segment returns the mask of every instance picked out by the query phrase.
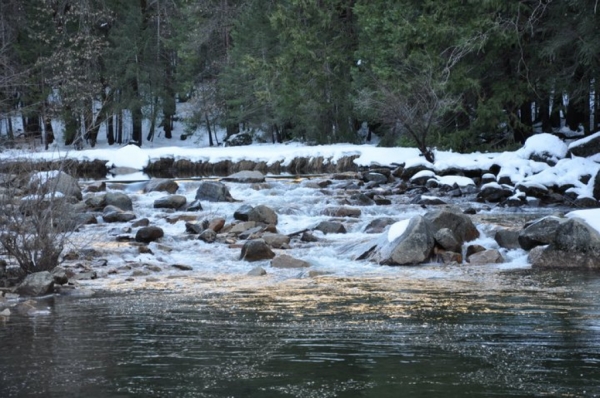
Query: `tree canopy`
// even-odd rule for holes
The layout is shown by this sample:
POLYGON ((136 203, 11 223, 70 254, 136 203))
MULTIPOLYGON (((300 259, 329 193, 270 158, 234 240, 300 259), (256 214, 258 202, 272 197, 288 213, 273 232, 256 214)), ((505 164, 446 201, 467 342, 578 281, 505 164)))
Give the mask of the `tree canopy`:
POLYGON ((66 144, 82 145, 86 139, 93 147, 102 123, 106 123, 108 143, 152 140, 159 128, 171 139, 177 101, 192 101, 188 135, 202 125, 210 132, 219 125, 232 134, 242 130, 261 133, 264 140, 282 141, 293 139, 313 143, 356 142, 365 138, 357 133, 365 123, 382 137, 382 145, 415 144, 430 159, 432 145, 461 150, 483 149, 521 143, 537 130, 558 133, 562 119, 568 128, 589 134, 596 131, 600 119, 597 75, 600 69, 600 26, 597 1, 586 0, 452 1, 380 0, 104 0, 0 0, 0 119, 6 122, 0 134, 14 137, 10 119, 22 116, 25 134, 45 134, 48 141, 49 118, 60 118, 64 123, 66 144))

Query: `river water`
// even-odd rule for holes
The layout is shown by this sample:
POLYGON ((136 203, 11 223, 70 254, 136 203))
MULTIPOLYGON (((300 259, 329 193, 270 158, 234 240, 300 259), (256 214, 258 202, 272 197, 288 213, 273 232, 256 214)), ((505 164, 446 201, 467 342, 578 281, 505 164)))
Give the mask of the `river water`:
MULTIPOLYGON (((108 187, 123 190, 134 199, 134 212, 166 230, 162 243, 149 245, 153 253, 143 253, 126 243, 115 243, 115 236, 125 230, 109 223, 87 226, 80 232, 107 261, 96 281, 83 281, 74 294, 42 298, 19 310, 16 302, 10 303, 12 316, 0 319, 0 397, 15 397, 432 397, 546 396, 581 397, 600 396, 600 274, 575 271, 564 272, 531 270, 524 251, 502 251, 507 263, 481 266, 432 264, 415 267, 385 267, 353 259, 353 248, 374 236, 364 232, 366 224, 379 217, 394 217, 399 220, 428 211, 398 195, 390 206, 363 206, 361 218, 344 221, 348 234, 317 235, 320 241, 309 245, 295 240, 285 252, 310 262, 320 276, 310 275, 308 270, 270 269, 268 262, 248 263, 239 260, 239 248, 201 242, 186 235, 183 221, 169 222, 177 213, 153 209, 152 202, 163 194, 142 192, 140 184, 108 187), (142 267, 149 262, 164 269, 148 278, 131 276, 131 267, 142 267), (252 277, 246 273, 258 264, 268 270, 266 276, 252 277), (193 270, 184 272, 170 267, 174 262, 189 265, 193 270)), ((248 205, 269 204, 279 215, 278 231, 290 234, 330 218, 322 212, 328 206, 344 204, 350 192, 348 185, 330 185, 324 190, 310 181, 270 181, 259 186, 229 184, 233 196, 248 205)), ((477 242, 493 248, 492 232, 496 225, 512 226, 553 210, 523 210, 516 214, 482 206, 475 218, 483 235, 477 242)), ((206 204, 202 217, 225 217, 229 223, 240 202, 206 204)), ((180 192, 192 201, 199 182, 182 182, 180 192)))
POLYGON ((180 291, 152 291, 121 293, 99 293, 90 297, 57 296, 38 302, 39 313, 26 315, 16 313, 0 326, 0 397, 363 397, 596 396, 600 395, 600 275, 574 272, 538 272, 530 270, 492 271, 474 267, 453 279, 405 277, 359 278, 324 277, 312 279, 298 278, 276 283, 244 286, 238 280, 201 278, 180 291))

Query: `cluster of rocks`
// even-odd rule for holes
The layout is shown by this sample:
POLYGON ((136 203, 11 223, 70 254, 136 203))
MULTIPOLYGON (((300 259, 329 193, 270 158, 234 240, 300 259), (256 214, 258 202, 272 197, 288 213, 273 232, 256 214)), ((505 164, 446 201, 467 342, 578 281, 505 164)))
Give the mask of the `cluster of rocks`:
MULTIPOLYGON (((345 233, 348 220, 361 218, 361 206, 385 206, 395 202, 416 204, 431 210, 407 220, 384 218, 375 220, 363 231, 377 236, 373 240, 353 249, 356 260, 368 260, 387 265, 415 265, 434 261, 449 264, 486 264, 504 261, 501 250, 468 243, 479 237, 480 233, 470 217, 477 210, 446 206, 459 198, 489 203, 501 203, 511 206, 568 203, 565 187, 560 187, 555 191, 508 185, 509 181, 498 180, 493 170, 448 170, 435 172, 425 166, 405 167, 401 165, 394 168, 374 168, 360 172, 356 171, 337 173, 307 182, 305 186, 331 194, 338 204, 326 207, 323 213, 329 220, 320 222, 312 228, 283 235, 277 231, 278 215, 267 205, 251 206, 242 202, 233 215, 234 222, 227 224, 225 214, 199 220, 203 202, 240 202, 232 197, 226 185, 219 181, 202 181, 191 204, 184 195, 178 195, 179 184, 171 179, 152 179, 144 186, 144 192, 164 192, 164 196, 154 200, 153 207, 174 212, 168 222, 185 221, 185 234, 194 239, 240 251, 239 260, 249 262, 269 260, 273 268, 309 268, 311 263, 284 253, 286 249, 319 241, 321 234, 345 233), (515 196, 516 190, 525 194, 515 196)), ((550 217, 526 225, 521 229, 499 229, 494 237, 501 248, 530 250, 533 267, 563 267, 600 268, 598 232, 581 220, 556 217, 550 217)), ((104 223, 130 224, 120 228, 115 240, 134 244, 141 253, 153 253, 147 244, 161 241, 166 232, 146 218, 139 219, 134 210, 132 199, 124 192, 107 190, 104 182, 87 183, 84 193, 74 178, 62 172, 52 177, 55 189, 66 197, 71 208, 66 216, 78 225, 104 223)), ((54 272, 29 275, 15 291, 25 295, 45 294, 74 280, 97 278, 96 267, 75 262, 76 267, 58 268, 54 272)), ((245 170, 226 177, 223 181, 260 184, 265 182, 264 174, 255 170, 245 170)), ((148 265, 145 270, 133 270, 131 277, 148 276, 148 272, 161 270, 159 266, 148 265)), ((26 203, 27 190, 23 189, 20 195, 9 199, 26 203)), ((192 270, 186 263, 170 265, 181 270, 192 270)), ((264 274, 266 270, 259 268, 251 271, 252 276, 264 274)), ((0 267, 0 279, 5 279, 4 272, 0 267)), ((589 201, 580 205, 598 205, 589 201)), ((73 256, 77 261, 81 256, 77 254, 73 256)))

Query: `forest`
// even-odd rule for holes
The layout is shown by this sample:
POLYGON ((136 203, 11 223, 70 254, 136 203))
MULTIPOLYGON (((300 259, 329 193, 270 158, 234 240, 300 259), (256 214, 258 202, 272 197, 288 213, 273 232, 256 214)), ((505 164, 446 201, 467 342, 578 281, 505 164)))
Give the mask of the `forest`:
POLYGON ((414 145, 429 159, 433 160, 432 146, 462 151, 510 148, 519 145, 535 132, 592 134, 600 121, 600 93, 596 76, 600 70, 600 26, 598 0, 418 0, 0 0, 0 140, 9 141, 20 135, 42 136, 46 146, 53 141, 52 120, 61 120, 65 144, 94 146, 102 124, 109 144, 123 143, 126 134, 139 145, 160 133, 167 138, 186 139, 172 136, 174 119, 183 117, 190 135, 200 129, 209 133, 211 144, 217 144, 215 128, 224 128, 229 136, 241 131, 260 132, 262 139, 277 142, 293 140, 317 144, 365 141, 374 131, 385 146, 414 145), (192 111, 185 115, 177 115, 177 104, 187 102, 192 111), (13 119, 22 118, 23 132, 14 129, 13 119))

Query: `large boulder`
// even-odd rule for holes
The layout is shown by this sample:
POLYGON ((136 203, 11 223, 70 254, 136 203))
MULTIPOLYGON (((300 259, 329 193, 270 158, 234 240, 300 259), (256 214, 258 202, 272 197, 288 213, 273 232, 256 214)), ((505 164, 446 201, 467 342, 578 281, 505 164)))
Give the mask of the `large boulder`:
POLYGON ((166 179, 156 178, 157 179, 152 179, 148 181, 144 188, 144 193, 151 192, 167 192, 173 194, 178 190, 179 186, 175 181, 170 179, 166 179))
POLYGON ((110 223, 123 222, 127 222, 135 219, 136 215, 130 211, 124 211, 118 207, 111 205, 107 205, 104 209, 102 215, 104 222, 110 223))
POLYGON ((240 258, 242 260, 251 261, 249 262, 271 259, 275 257, 275 254, 267 243, 262 239, 253 239, 255 240, 250 240, 245 243, 242 248, 240 258))
POLYGON ((494 182, 486 184, 482 186, 480 191, 477 195, 477 201, 481 202, 485 202, 496 203, 501 202, 513 195, 513 191, 512 187, 494 182))
POLYGON ((530 250, 537 246, 550 244, 554 240, 558 226, 566 220, 552 216, 548 216, 531 223, 519 232, 518 241, 521 247, 525 250, 530 250))
POLYGON ((212 202, 235 202, 235 199, 231 195, 226 185, 220 182, 214 181, 203 181, 197 189, 195 199, 198 200, 202 200, 212 202))
POLYGON ((416 216, 408 220, 401 221, 390 226, 387 232, 383 234, 376 246, 371 257, 373 260, 381 264, 392 265, 412 265, 422 263, 428 261, 432 254, 435 243, 434 238, 433 228, 430 221, 426 218, 422 216, 416 216))
POLYGON ((469 216, 461 212, 460 209, 452 207, 448 207, 443 209, 432 211, 425 214, 425 218, 430 222, 434 233, 443 228, 446 228, 452 231, 456 240, 461 246, 465 242, 472 241, 480 236, 479 232, 469 216))
POLYGON ((22 281, 16 289, 17 293, 24 296, 40 296, 52 293, 54 289, 54 282, 55 284, 54 276, 50 272, 46 271, 36 272, 37 273, 30 274, 22 281))
POLYGON ((563 222, 557 227, 555 236, 551 243, 547 247, 531 250, 529 259, 533 268, 575 268, 600 269, 600 233, 581 219, 577 218, 573 218, 563 222))
POLYGON ((67 197, 74 197, 78 200, 82 200, 82 192, 77 180, 73 177, 61 171, 49 171, 36 173, 31 177, 30 189, 37 193, 61 193, 67 197))

